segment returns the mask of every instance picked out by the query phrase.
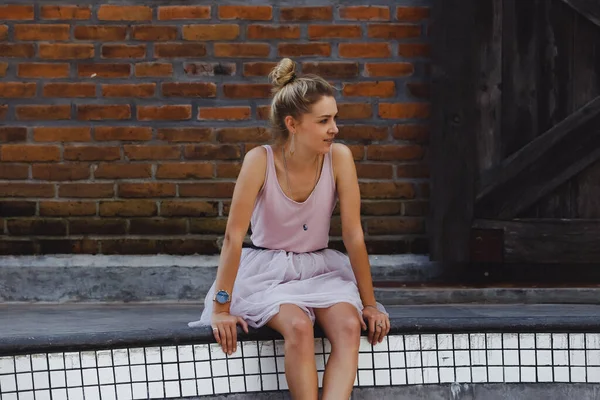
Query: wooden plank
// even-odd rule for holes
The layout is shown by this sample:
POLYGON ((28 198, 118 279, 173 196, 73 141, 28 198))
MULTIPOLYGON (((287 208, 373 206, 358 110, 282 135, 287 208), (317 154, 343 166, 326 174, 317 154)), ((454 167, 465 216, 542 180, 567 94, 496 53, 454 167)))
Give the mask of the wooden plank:
POLYGON ((431 158, 431 202, 428 228, 430 243, 430 259, 438 261, 443 261, 453 265, 468 263, 469 255, 470 231, 473 214, 475 172, 475 107, 477 74, 479 70, 475 61, 479 59, 477 27, 490 21, 482 21, 478 15, 479 4, 488 1, 474 0, 434 0, 432 8, 433 29, 432 34, 432 111, 431 121, 432 129, 430 144, 431 158))
POLYGON ((598 97, 505 160, 498 169, 487 174, 481 184, 476 200, 475 215, 485 218, 512 219, 532 204, 600 158, 600 97, 598 97))
POLYGON ((580 263, 585 264, 600 263, 600 247, 597 240, 600 236, 600 220, 594 220, 524 219, 511 221, 481 220, 474 220, 474 228, 481 229, 502 229, 504 233, 504 262, 509 263, 561 264, 568 263, 580 263))
POLYGON ((598 26, 600 26, 600 2, 597 0, 562 0, 568 4, 593 23, 598 26))

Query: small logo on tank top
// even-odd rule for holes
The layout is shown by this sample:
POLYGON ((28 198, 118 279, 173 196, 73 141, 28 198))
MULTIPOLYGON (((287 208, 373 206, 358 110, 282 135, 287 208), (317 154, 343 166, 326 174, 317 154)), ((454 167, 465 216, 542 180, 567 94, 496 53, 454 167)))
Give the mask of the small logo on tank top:
POLYGON ((305 223, 303 226, 303 230, 306 231, 308 230, 308 227, 305 223))

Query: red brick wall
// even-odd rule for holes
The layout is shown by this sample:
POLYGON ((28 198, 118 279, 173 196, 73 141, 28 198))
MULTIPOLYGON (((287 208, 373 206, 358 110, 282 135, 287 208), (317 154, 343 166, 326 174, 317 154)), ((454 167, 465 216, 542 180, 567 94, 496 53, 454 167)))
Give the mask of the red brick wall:
MULTIPOLYGON (((267 2, 254 6, 227 5, 165 6, 165 2, 149 2, 144 5, 112 5, 96 1, 76 5, 42 2, 0 5, 0 254, 65 253, 215 253, 224 230, 234 183, 243 155, 251 148, 270 140, 266 122, 270 89, 266 75, 281 56, 291 56, 305 72, 320 73, 341 88, 338 97, 341 139, 351 147, 356 159, 363 201, 362 216, 369 250, 373 253, 426 252, 425 225, 428 191, 427 141, 428 137, 428 47, 429 9, 420 2, 403 0, 359 3, 350 0, 344 7, 326 1, 303 7, 286 6, 287 2, 267 2)), ((332 246, 341 248, 339 217, 333 217, 332 246)))

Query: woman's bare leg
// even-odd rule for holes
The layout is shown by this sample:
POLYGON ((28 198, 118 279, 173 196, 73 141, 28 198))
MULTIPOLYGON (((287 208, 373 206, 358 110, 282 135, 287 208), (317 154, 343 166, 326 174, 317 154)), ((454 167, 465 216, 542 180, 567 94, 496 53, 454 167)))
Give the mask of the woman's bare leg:
POLYGON ((342 399, 346 400, 350 397, 358 368, 358 352, 360 344, 361 325, 357 309, 349 303, 339 303, 328 308, 320 309, 314 309, 317 321, 324 331, 332 346, 331 353, 327 363, 323 380, 323 400, 342 399))
POLYGON ((287 382, 291 395, 294 400, 316 400, 318 395, 318 381, 314 350, 314 335, 312 322, 305 312, 296 305, 288 304, 284 304, 280 306, 280 312, 268 322, 267 325, 282 334, 284 338, 285 364, 285 373, 287 382))

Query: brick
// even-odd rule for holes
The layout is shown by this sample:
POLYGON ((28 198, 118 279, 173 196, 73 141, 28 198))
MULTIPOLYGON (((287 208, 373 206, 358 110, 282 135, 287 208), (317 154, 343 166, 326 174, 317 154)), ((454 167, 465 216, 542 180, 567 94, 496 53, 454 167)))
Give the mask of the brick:
POLYGON ((368 27, 367 34, 369 38, 386 39, 403 39, 419 37, 422 33, 420 25, 402 24, 392 24, 386 23, 384 24, 370 24, 368 27))
POLYGON ((69 76, 70 72, 69 64, 65 63, 20 63, 17 67, 17 76, 21 78, 65 78, 69 76))
POLYGON ((7 162, 55 162, 60 160, 60 150, 58 146, 48 145, 13 144, 3 144, 0 148, 0 161, 7 162))
POLYGON ((371 118, 373 114, 371 105, 367 103, 339 103, 338 106, 338 119, 342 120, 353 119, 362 119, 371 118))
POLYGON ((33 130, 33 140, 37 142, 87 142, 91 140, 90 127, 35 127, 33 130))
POLYGON ((399 21, 421 21, 430 17, 430 7, 406 7, 398 6, 396 12, 397 10, 396 16, 399 21))
POLYGON ((358 63, 354 62, 306 62, 302 64, 302 72, 305 74, 315 74, 325 78, 353 78, 358 76, 359 70, 358 63))
POLYGON ((391 51, 388 43, 339 43, 339 56, 346 58, 386 58, 391 56, 391 51))
POLYGON ((342 140, 349 140, 372 141, 386 140, 388 137, 388 126, 379 126, 357 125, 349 125, 347 126, 338 126, 339 130, 337 137, 342 140))
POLYGON ((410 63, 400 62, 396 63, 365 63, 365 75, 372 77, 386 77, 409 76, 414 73, 414 65, 410 63))
POLYGON ((379 103, 379 117, 387 119, 403 119, 414 118, 421 119, 428 118, 430 114, 430 104, 424 103, 379 103))
POLYGON ((204 183, 189 183, 179 184, 179 193, 180 197, 189 197, 212 198, 223 198, 230 199, 233 193, 235 182, 206 182, 204 183))
POLYGON ((226 228, 227 222, 227 218, 195 218, 190 220, 190 233, 195 234, 224 234, 226 228))
POLYGON ((430 45, 421 43, 400 43, 398 46, 398 55, 409 58, 427 57, 431 56, 430 45))
POLYGON ((81 6, 59 5, 41 5, 41 18, 51 20, 86 20, 91 18, 91 10, 89 6, 81 6))
POLYGON ((216 25, 184 25, 182 28, 182 36, 184 40, 199 41, 230 40, 233 40, 239 38, 240 29, 239 25, 231 24, 220 24, 216 25))
POLYGON ((54 181, 71 181, 89 179, 90 177, 90 169, 89 165, 81 164, 57 164, 53 165, 39 164, 34 164, 32 167, 32 178, 37 180, 54 181))
POLYGON ((43 198, 55 197, 55 191, 54 184, 46 183, 0 183, 0 197, 7 197, 30 198, 34 197, 43 198))
POLYGON ((427 164, 404 164, 402 165, 396 165, 396 176, 399 178, 429 178, 429 168, 427 164))
POLYGON ((139 83, 137 84, 108 84, 102 85, 102 96, 107 97, 121 97, 144 98, 153 97, 155 94, 156 83, 139 83))
POLYGON ((21 82, 0 82, 0 98, 30 98, 35 96, 36 90, 36 83, 30 82, 23 83, 21 82))
POLYGON ((268 57, 270 52, 270 45, 265 43, 214 43, 214 53, 216 57, 232 57, 237 58, 260 57, 268 57))
POLYGON ((38 43, 39 48, 38 53, 40 58, 45 59, 63 60, 64 59, 88 59, 93 58, 95 53, 93 44, 56 43, 38 43))
POLYGON ((68 120, 71 116, 71 106, 67 104, 68 105, 24 105, 16 107, 16 116, 18 120, 68 120))
POLYGON ((217 130, 217 141, 224 143, 237 143, 260 142, 264 142, 273 138, 269 130, 263 127, 240 127, 238 128, 225 128, 217 130))
POLYGON ((271 108, 270 105, 267 105, 263 106, 257 106, 257 115, 258 119, 263 120, 268 120, 270 117, 270 112, 271 108))
POLYGON ((427 143, 429 140, 429 133, 430 131, 429 126, 425 125, 405 124, 400 125, 395 125, 393 129, 393 137, 396 139, 413 141, 420 144, 427 143))
POLYGON ((296 39, 300 38, 301 33, 299 25, 248 25, 246 32, 246 39, 296 39))
POLYGON ((0 77, 5 77, 8 69, 8 63, 4 62, 0 62, 0 77))
POLYGON ((160 41, 173 40, 177 39, 178 30, 177 26, 160 26, 145 25, 141 26, 136 26, 132 27, 131 35, 134 40, 151 41, 160 41))
POLYGON ((210 19, 211 7, 209 6, 160 6, 158 9, 158 20, 170 20, 193 19, 210 19))
POLYGON ((152 168, 151 164, 126 163, 127 164, 115 163, 102 163, 95 166, 94 173, 94 179, 139 179, 150 178, 152 175, 152 168))
POLYGON ((192 201, 167 200, 161 202, 160 212, 162 216, 173 217, 213 217, 218 215, 218 202, 192 201))
POLYGON ((38 253, 37 246, 37 241, 27 239, 23 240, 6 240, 2 239, 0 242, 0 255, 9 255, 13 256, 18 255, 32 255, 38 253))
POLYGON ((310 25, 308 28, 308 36, 310 40, 320 39, 343 38, 359 38, 362 34, 361 27, 357 25, 310 25))
POLYGON ((92 83, 46 83, 43 88, 43 96, 46 97, 73 98, 95 97, 96 93, 96 85, 92 83))
POLYGON ((366 164, 360 163, 356 165, 358 177, 361 179, 393 179, 393 169, 392 165, 388 164, 366 164))
POLYGON ((150 62, 146 63, 139 63, 135 65, 135 77, 167 77, 173 75, 173 68, 172 64, 168 63, 159 63, 150 62))
POLYGON ((15 142, 22 142, 27 140, 27 127, 0 127, 0 143, 15 142))
POLYGON ((244 76, 262 76, 267 77, 269 74, 277 64, 273 62, 253 62, 249 63, 244 63, 243 72, 244 76))
POLYGON ((341 7, 339 11, 341 20, 383 20, 385 21, 390 20, 390 11, 389 7, 385 6, 349 6, 345 7, 341 7))
POLYGON ((110 201, 100 202, 99 207, 99 215, 102 217, 136 217, 153 216, 157 215, 158 209, 156 202, 148 200, 126 200, 122 201, 110 201))
POLYGON ((59 197, 66 198, 110 198, 114 197, 114 185, 111 183, 95 183, 91 184, 83 183, 63 183, 59 185, 59 197))
POLYGON ((212 141, 214 136, 212 128, 159 128, 157 132, 157 138, 158 140, 176 143, 181 142, 203 142, 212 141))
POLYGON ((112 235, 125 234, 127 231, 127 221, 120 219, 111 219, 103 218, 101 219, 81 218, 69 220, 69 233, 72 235, 112 235))
POLYGON ((9 234, 17 236, 59 236, 66 235, 67 231, 67 226, 66 221, 59 219, 16 219, 7 221, 7 229, 9 234))
POLYGON ((36 213, 36 202, 28 201, 0 201, 0 214, 4 217, 17 217, 34 216, 36 213))
POLYGON ((245 120, 250 118, 251 112, 250 107, 201 107, 198 111, 198 120, 245 120))
POLYGON ((34 57, 35 53, 35 49, 34 44, 25 43, 13 44, 4 43, 0 43, 0 53, 4 57, 26 58, 30 58, 34 57))
POLYGON ((146 54, 146 45, 136 45, 114 44, 106 44, 101 46, 101 52, 102 58, 113 59, 117 59, 144 58, 146 54))
POLYGON ((134 126, 99 126, 94 128, 94 139, 98 141, 146 141, 152 139, 152 128, 148 127, 134 126))
POLYGON ((281 57, 291 57, 314 56, 320 56, 327 57, 331 55, 331 45, 328 43, 280 43, 278 46, 278 55, 281 57))
POLYGON ((418 99, 423 99, 425 100, 430 98, 430 85, 426 83, 408 82, 406 85, 408 92, 414 97, 418 99))
POLYGON ((127 104, 109 105, 101 104, 91 104, 87 105, 77 105, 77 119, 82 120, 123 120, 131 118, 131 106, 127 104))
POLYGON ((241 170, 241 163, 236 163, 225 162, 221 163, 217 163, 216 168, 216 173, 217 177, 222 178, 237 178, 241 170))
POLYGON ((372 215, 376 216, 387 215, 398 215, 402 214, 402 203, 397 201, 364 201, 361 205, 361 215, 372 215))
POLYGON ((170 97, 197 97, 212 98, 216 97, 216 84, 209 82, 163 82, 161 88, 163 96, 170 97))
POLYGON ((65 160, 70 161, 111 161, 120 160, 121 156, 119 147, 113 146, 95 146, 65 146, 63 155, 65 160))
POLYGON ((158 43, 154 45, 154 51, 155 57, 164 58, 194 58, 206 56, 206 45, 199 43, 158 43))
POLYGON ((241 6, 227 5, 225 6, 219 6, 218 13, 219 18, 225 20, 235 19, 242 20, 272 20, 272 6, 241 6))
POLYGON ((186 63, 184 66, 184 71, 187 75, 196 76, 231 76, 235 75, 236 67, 235 63, 186 63))
POLYGON ((0 120, 5 120, 7 116, 8 112, 8 105, 4 104, 5 105, 0 105, 0 120))
POLYGON ((212 163, 192 163, 186 162, 184 163, 162 163, 157 166, 156 177, 158 179, 198 179, 213 178, 213 167, 212 163))
POLYGON ((15 5, 4 5, 0 6, 0 20, 34 20, 34 5, 15 5))
POLYGON ((385 98, 394 97, 396 93, 395 83, 391 81, 377 81, 375 82, 370 82, 348 83, 344 85, 343 92, 344 96, 351 97, 383 97, 385 98))
POLYGON ((418 145, 369 145, 367 152, 367 159, 379 161, 400 161, 423 159, 424 151, 423 147, 418 145))
POLYGON ((170 235, 183 234, 187 233, 187 223, 185 219, 161 218, 155 218, 151 219, 133 219, 130 221, 129 234, 148 235, 170 235))
POLYGON ((118 191, 119 197, 128 198, 166 197, 172 197, 176 195, 176 185, 172 183, 145 182, 143 183, 120 183, 118 186, 118 191))
POLYGON ((104 254, 155 254, 159 253, 188 255, 197 254, 218 254, 220 250, 214 239, 189 239, 166 239, 162 240, 148 239, 130 239, 108 240, 102 240, 101 243, 104 254))
POLYGON ((0 163, 0 179, 11 180, 24 180, 28 179, 29 175, 29 169, 28 165, 22 164, 0 163))
POLYGON ((191 119, 191 114, 192 112, 191 105, 165 105, 161 106, 137 106, 137 119, 141 121, 158 120, 187 120, 191 119))
POLYGON ((233 160, 241 158, 241 148, 237 145, 228 145, 200 144, 190 144, 184 146, 184 158, 190 160, 233 160))
POLYGON ((124 153, 128 160, 134 161, 143 160, 170 160, 179 159, 181 155, 181 151, 179 146, 153 145, 149 146, 143 145, 124 145, 123 147, 124 153))
POLYGON ((127 33, 127 26, 103 25, 78 25, 74 27, 74 38, 78 40, 109 41, 121 41, 126 39, 127 33))
POLYGON ((98 63, 100 64, 78 64, 78 76, 81 77, 114 78, 126 78, 130 76, 131 72, 131 68, 129 64, 98 63))
POLYGON ((266 98, 270 98, 271 94, 272 86, 269 84, 255 84, 223 84, 223 91, 225 98, 236 99, 266 98))
POLYGON ((14 27, 14 34, 15 40, 24 41, 61 41, 68 40, 70 36, 70 26, 67 24, 16 24, 14 27))
POLYGON ((332 7, 282 7, 280 14, 280 19, 283 21, 308 21, 327 20, 331 21, 333 18, 333 11, 332 7))
POLYGON ((40 201, 40 216, 45 217, 81 217, 85 216, 96 215, 96 203, 91 201, 40 201))
POLYGON ((367 219, 367 234, 373 235, 407 234, 412 233, 424 233, 424 220, 421 218, 394 218, 386 217, 384 218, 371 218, 367 219))
POLYGON ((97 16, 99 20, 119 21, 148 21, 152 20, 152 11, 151 7, 145 6, 128 6, 106 5, 100 5, 100 6, 97 12, 97 16))
POLYGON ((366 199, 375 199, 379 198, 383 199, 394 198, 402 198, 411 199, 415 197, 415 189, 413 184, 408 182, 359 182, 361 196, 366 199))

